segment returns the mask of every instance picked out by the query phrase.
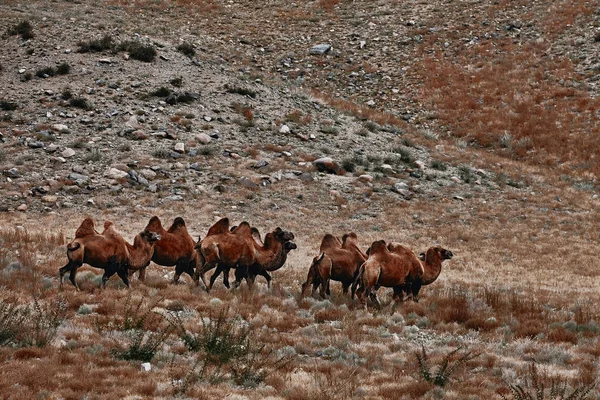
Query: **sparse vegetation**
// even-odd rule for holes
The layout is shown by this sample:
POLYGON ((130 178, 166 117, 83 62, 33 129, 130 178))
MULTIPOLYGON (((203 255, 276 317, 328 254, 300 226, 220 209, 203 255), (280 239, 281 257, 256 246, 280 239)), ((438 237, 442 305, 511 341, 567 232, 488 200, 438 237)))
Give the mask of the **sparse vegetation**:
POLYGON ((437 386, 444 387, 449 383, 451 376, 455 373, 457 369, 465 365, 467 361, 471 360, 480 355, 474 353, 467 351, 460 355, 462 348, 456 348, 445 356, 444 356, 442 361, 434 369, 430 362, 430 358, 426 351, 424 346, 422 346, 421 352, 416 352, 415 354, 418 364, 420 377, 424 380, 437 386))
POLYGON ((106 35, 99 39, 91 39, 87 41, 81 41, 78 43, 79 49, 78 47, 78 52, 82 53, 95 52, 100 52, 109 50, 113 50, 115 47, 115 43, 111 35, 106 35))
POLYGON ((177 50, 186 56, 191 58, 195 56, 195 49, 193 45, 187 42, 185 42, 177 46, 177 50))
POLYGON ((257 92, 253 90, 248 88, 235 85, 226 85, 226 91, 229 93, 238 94, 243 96, 247 96, 251 98, 255 98, 257 96, 257 92))
POLYGON ((82 97, 73 97, 69 99, 69 105, 72 107, 88 110, 92 108, 91 104, 89 102, 86 98, 82 97))
POLYGON ((8 29, 7 34, 11 36, 20 35, 23 40, 28 40, 34 38, 33 27, 28 20, 24 20, 19 23, 8 29))
POLYGON ((0 100, 0 110, 7 111, 13 111, 17 109, 18 107, 17 103, 4 100, 0 100))
POLYGON ((120 43, 117 48, 120 51, 124 51, 128 52, 131 58, 144 62, 153 62, 157 54, 156 49, 150 44, 145 44, 140 41, 136 40, 132 40, 126 41, 120 43))

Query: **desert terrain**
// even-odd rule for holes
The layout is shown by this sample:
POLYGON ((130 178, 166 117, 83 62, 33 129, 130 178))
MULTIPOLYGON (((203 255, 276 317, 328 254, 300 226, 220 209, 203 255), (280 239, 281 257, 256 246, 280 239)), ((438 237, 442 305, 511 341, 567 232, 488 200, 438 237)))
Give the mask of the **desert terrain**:
POLYGON ((590 1, 457 1, 323 0, 302 2, 231 0, 80 0, 28 1, 2 0, 0 12, 0 397, 8 399, 514 399, 597 399, 600 344, 599 186, 600 7, 590 1), (282 269, 272 272, 271 289, 260 275, 254 285, 228 290, 219 277, 210 293, 184 274, 178 284, 171 283, 175 268, 149 264, 144 282, 133 276, 129 290, 115 274, 102 290, 102 270, 83 265, 77 275, 80 292, 67 280, 60 289, 58 269, 67 263, 67 247, 84 218, 91 217, 99 231, 108 219, 130 243, 154 215, 167 227, 180 216, 194 240, 202 240, 215 222, 227 216, 234 225, 247 221, 264 235, 278 227, 293 232, 295 245, 282 269), (299 293, 324 234, 342 235, 354 231, 364 252, 376 239, 403 243, 418 254, 437 244, 453 252, 435 283, 422 288, 419 302, 394 303, 390 288, 379 288, 380 309, 350 299, 334 281, 328 299, 299 293))

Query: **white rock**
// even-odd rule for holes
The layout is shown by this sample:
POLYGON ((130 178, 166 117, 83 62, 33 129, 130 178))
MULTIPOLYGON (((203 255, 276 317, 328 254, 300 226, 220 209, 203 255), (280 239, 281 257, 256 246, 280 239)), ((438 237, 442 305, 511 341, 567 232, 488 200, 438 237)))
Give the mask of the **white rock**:
POLYGON ((104 176, 109 178, 112 179, 116 179, 125 178, 129 176, 129 174, 128 173, 115 168, 109 168, 104 174, 104 176))
POLYGON ((145 178, 149 180, 153 180, 156 176, 156 173, 150 169, 143 169, 138 172, 138 173, 145 178))
POLYGON ((185 144, 181 142, 179 142, 175 144, 174 149, 176 152, 181 153, 185 153, 185 144))
POLYGON ((76 154, 74 150, 71 148, 66 148, 66 149, 62 151, 61 156, 65 158, 69 158, 75 155, 76 154))
POLYGON ((22 204, 16 208, 18 209, 16 210, 23 212, 27 210, 27 206, 26 204, 22 204))
POLYGON ((200 143, 205 144, 209 144, 212 140, 212 139, 208 134, 204 133, 198 133, 200 134, 196 135, 196 140, 200 143))
POLYGON ((152 368, 151 364, 148 362, 141 364, 141 370, 145 372, 150 372, 152 368))
POLYGON ((419 169, 423 170, 425 167, 425 166, 424 162, 423 162, 419 160, 415 161, 414 163, 419 169))
POLYGON ((280 127, 279 133, 285 134, 289 134, 290 132, 290 128, 286 125, 285 124, 280 127))
POLYGON ((367 101, 366 104, 367 106, 372 107, 376 105, 374 104, 376 104, 374 100, 370 99, 372 100, 367 101))
POLYGON ((143 127, 138 121, 136 116, 134 115, 135 116, 131 116, 125 125, 130 127, 134 129, 140 129, 143 127))
POLYGON ((62 133, 69 133, 70 131, 67 125, 61 124, 53 124, 51 127, 52 130, 62 133))
POLYGON ((358 180, 362 182, 372 182, 373 180, 373 176, 367 174, 363 174, 358 177, 358 180))

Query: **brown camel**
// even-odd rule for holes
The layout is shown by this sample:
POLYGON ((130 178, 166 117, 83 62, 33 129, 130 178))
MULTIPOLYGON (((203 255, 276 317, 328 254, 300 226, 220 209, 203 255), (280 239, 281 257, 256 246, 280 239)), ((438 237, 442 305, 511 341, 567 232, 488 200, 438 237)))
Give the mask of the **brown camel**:
POLYGON ((418 301, 418 294, 421 287, 431 284, 436 281, 440 274, 442 269, 442 262, 447 259, 450 259, 454 256, 452 252, 441 247, 437 246, 428 249, 427 252, 419 254, 419 259, 423 267, 424 271, 417 289, 415 293, 415 285, 414 280, 410 279, 408 284, 402 286, 401 290, 409 296, 412 291, 413 300, 418 301))
POLYGON ((287 254, 291 249, 295 248, 295 244, 288 244, 294 237, 292 233, 284 231, 278 228, 266 236, 264 246, 257 243, 255 237, 260 236, 250 226, 247 222, 243 222, 239 225, 231 229, 223 229, 229 226, 228 220, 222 219, 209 229, 209 234, 195 245, 199 256, 199 265, 195 275, 195 279, 198 285, 200 278, 209 292, 218 274, 223 271, 225 272, 224 281, 228 287, 228 272, 230 268, 240 269, 245 272, 236 274, 236 283, 247 276, 252 280, 259 274, 266 276, 263 272, 270 271, 280 268, 286 260, 287 254), (218 268, 211 278, 210 285, 206 285, 204 274, 214 268, 218 268))
POLYGON ((68 270, 71 283, 79 290, 75 279, 78 268, 85 263, 93 267, 103 269, 102 286, 104 288, 109 278, 116 273, 129 288, 128 268, 135 269, 147 265, 152 257, 154 245, 160 237, 157 233, 150 231, 146 228, 135 237, 133 246, 126 242, 116 230, 113 223, 108 220, 105 224, 105 231, 99 235, 95 230, 92 218, 86 218, 76 233, 80 235, 67 245, 67 251, 68 263, 59 269, 60 281, 61 288, 64 275, 68 270))
POLYGON ((353 231, 344 235, 342 241, 330 234, 326 234, 323 238, 320 248, 320 254, 314 258, 309 270, 306 282, 302 285, 301 294, 301 298, 304 296, 307 288, 312 282, 312 296, 316 290, 320 285, 320 294, 322 298, 330 294, 329 284, 331 280, 342 282, 343 293, 347 294, 350 286, 355 280, 360 267, 367 259, 367 255, 359 248, 357 236, 353 231))
POLYGON ((377 308, 380 304, 375 293, 381 286, 393 288, 394 292, 393 299, 400 302, 403 297, 403 291, 411 292, 414 302, 418 301, 418 294, 422 285, 426 278, 425 271, 431 269, 441 270, 441 264, 446 259, 451 259, 453 255, 451 251, 438 247, 433 247, 428 250, 424 261, 420 261, 416 255, 406 247, 398 243, 391 243, 387 247, 385 241, 381 240, 373 243, 369 250, 369 259, 362 265, 355 284, 360 283, 359 297, 363 303, 369 296, 377 308))
MULTIPOLYGON (((153 216, 149 221, 147 229, 160 234, 161 238, 155 245, 154 254, 151 261, 162 266, 175 266, 175 271, 173 283, 177 283, 182 273, 187 273, 190 277, 194 278, 194 271, 197 266, 198 259, 196 251, 194 249, 195 242, 187 231, 185 221, 180 217, 175 218, 168 230, 164 229, 158 216, 153 216)), ((141 268, 139 276, 140 281, 145 278, 145 268, 141 268)))

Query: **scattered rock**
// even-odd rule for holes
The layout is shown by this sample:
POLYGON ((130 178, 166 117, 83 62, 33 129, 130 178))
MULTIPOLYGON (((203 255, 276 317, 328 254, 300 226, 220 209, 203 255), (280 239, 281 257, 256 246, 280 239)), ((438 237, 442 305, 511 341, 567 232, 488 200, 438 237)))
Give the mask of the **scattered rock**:
POLYGON ((318 171, 333 174, 341 174, 342 170, 340 166, 330 157, 322 157, 312 162, 318 170, 318 171))
POLYGON ((71 148, 67 148, 61 152, 61 156, 65 158, 69 158, 75 155, 77 153, 71 148))
POLYGON ((208 135, 205 133, 200 133, 196 135, 196 140, 200 143, 205 145, 210 143, 212 140, 212 138, 208 135))
POLYGON ((138 174, 145 178, 149 180, 152 180, 157 177, 156 176, 157 174, 153 171, 150 169, 141 169, 138 174))
POLYGON ((331 50, 332 46, 329 44, 319 44, 315 45, 309 50, 310 54, 317 55, 322 55, 327 53, 331 50))
POLYGON ((181 154, 185 153, 185 144, 181 142, 179 142, 175 144, 174 149, 177 152, 181 154))
POLYGON ((42 197, 42 201, 46 203, 56 203, 57 199, 58 200, 57 196, 53 195, 47 195, 42 197))
POLYGON ((23 212, 27 211, 28 206, 26 204, 22 204, 17 207, 17 211, 23 212))
POLYGON ((67 134, 71 132, 67 126, 68 125, 60 124, 55 124, 50 126, 50 128, 54 131, 61 133, 63 133, 67 134))
POLYGON ((109 178, 112 179, 120 179, 129 177, 129 176, 128 172, 122 171, 118 169, 110 167, 104 174, 104 176, 109 178))
POLYGON ((288 134, 290 133, 290 129, 289 126, 284 124, 280 127, 279 132, 282 134, 288 134))

